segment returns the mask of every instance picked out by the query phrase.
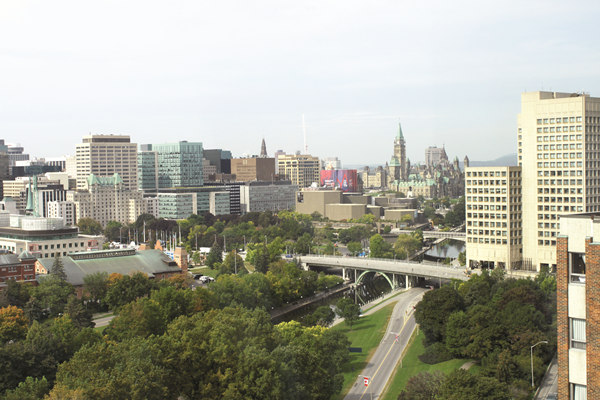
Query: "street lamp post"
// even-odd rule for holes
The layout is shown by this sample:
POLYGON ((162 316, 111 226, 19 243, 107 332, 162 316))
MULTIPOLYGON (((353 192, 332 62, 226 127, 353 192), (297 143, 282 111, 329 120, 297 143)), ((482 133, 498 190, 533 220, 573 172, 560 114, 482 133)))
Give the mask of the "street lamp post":
POLYGON ((531 368, 531 383, 532 389, 534 386, 534 380, 533 361, 533 348, 538 345, 543 343, 548 344, 548 341, 544 341, 541 341, 531 346, 530 350, 531 368))

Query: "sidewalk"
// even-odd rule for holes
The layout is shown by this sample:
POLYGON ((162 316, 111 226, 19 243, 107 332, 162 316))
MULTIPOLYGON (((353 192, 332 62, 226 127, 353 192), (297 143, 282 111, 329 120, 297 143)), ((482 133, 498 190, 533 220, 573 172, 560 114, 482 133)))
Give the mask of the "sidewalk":
POLYGON ((535 400, 546 400, 548 395, 553 394, 557 395, 558 389, 558 368, 556 355, 552 360, 550 364, 535 396, 534 397, 535 400))

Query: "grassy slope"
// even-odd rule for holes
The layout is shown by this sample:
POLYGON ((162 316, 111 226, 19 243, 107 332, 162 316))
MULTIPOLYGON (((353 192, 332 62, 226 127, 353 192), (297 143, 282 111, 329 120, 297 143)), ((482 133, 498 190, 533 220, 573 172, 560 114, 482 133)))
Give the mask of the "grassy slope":
POLYGON ((340 395, 332 397, 335 399, 342 399, 351 387, 357 377, 366 365, 367 361, 374 352, 379 344, 385 332, 391 314, 396 303, 389 305, 370 315, 361 317, 353 326, 352 330, 344 323, 339 324, 332 328, 345 333, 351 343, 350 347, 362 347, 362 353, 350 353, 350 362, 344 367, 344 384, 340 395))

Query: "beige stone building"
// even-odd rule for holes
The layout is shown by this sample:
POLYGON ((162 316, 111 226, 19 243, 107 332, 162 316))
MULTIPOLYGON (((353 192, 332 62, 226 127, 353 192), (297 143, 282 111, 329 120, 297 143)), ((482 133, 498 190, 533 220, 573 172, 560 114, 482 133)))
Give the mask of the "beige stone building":
POLYGON ((67 201, 73 202, 75 206, 76 216, 76 222, 82 218, 91 218, 99 222, 103 227, 110 221, 116 221, 125 224, 135 222, 138 216, 145 212, 145 201, 144 203, 142 192, 137 190, 128 190, 118 174, 114 174, 111 178, 100 178, 93 175, 89 175, 86 185, 90 189, 86 191, 69 191, 67 194, 67 201))
POLYGON ((388 177, 386 170, 381 167, 376 168, 375 170, 371 171, 369 167, 365 167, 365 168, 361 174, 362 184, 364 188, 383 188, 387 186, 388 177))
POLYGON ((600 211, 600 99, 577 93, 532 92, 522 94, 521 112, 518 117, 518 148, 519 164, 522 168, 523 214, 523 260, 530 263, 539 270, 540 266, 556 267, 556 247, 559 228, 559 215, 575 213, 600 211))
POLYGON ((137 144, 131 143, 130 136, 120 135, 90 135, 83 137, 83 142, 76 145, 76 168, 77 190, 86 190, 89 175, 92 174, 98 177, 109 177, 116 173, 122 178, 124 189, 133 190, 137 190, 137 144))
POLYGON ((523 269, 522 260, 522 233, 523 227, 521 217, 522 208, 521 167, 513 166, 511 167, 470 167, 466 169, 465 186, 466 228, 466 245, 467 265, 473 268, 477 267, 492 268, 498 267, 509 270, 523 269))
POLYGON ((410 222, 414 221, 417 214, 417 210, 413 209, 384 209, 384 217, 385 221, 395 222, 404 221, 405 218, 410 218, 410 222))
POLYGON ((297 193, 296 204, 295 208, 296 212, 304 214, 312 214, 313 212, 317 212, 326 217, 326 204, 337 204, 342 203, 342 192, 339 190, 303 190, 297 193))
POLYGON ((299 188, 303 188, 308 187, 316 181, 317 185, 320 181, 320 162, 318 157, 314 157, 310 155, 278 155, 278 168, 279 174, 282 179, 291 180, 293 185, 298 185, 299 188))
POLYGON ((252 158, 237 158, 231 159, 231 173, 236 175, 236 181, 240 182, 261 181, 273 181, 275 178, 275 158, 262 158, 254 157, 252 158))
MULTIPOLYGON (((521 112, 518 116, 517 138, 519 171, 511 167, 505 171, 507 175, 506 185, 502 182, 500 189, 507 189, 506 198, 501 194, 500 207, 506 207, 506 229, 504 228, 504 212, 501 212, 500 247, 497 237, 491 238, 491 223, 495 222, 497 232, 498 212, 494 213, 496 220, 491 220, 491 205, 497 208, 498 203, 485 202, 486 193, 479 193, 479 189, 491 191, 491 177, 481 177, 467 176, 465 186, 467 222, 467 260, 474 265, 504 266, 509 269, 519 269, 537 271, 544 267, 554 270, 556 266, 556 248, 560 225, 559 216, 577 213, 600 211, 600 99, 582 93, 528 92, 521 95, 521 112), (511 183, 510 173, 521 174, 520 188, 517 182, 511 183), (520 225, 522 234, 519 242, 518 231, 513 232, 520 225), (489 218, 485 217, 487 205, 489 218), (476 202, 474 190, 478 190, 476 202), (506 230, 506 243, 503 235, 506 230)), ((484 169, 466 169, 472 173, 486 173, 484 169)), ((487 168, 488 174, 498 171, 487 168)))
POLYGON ((326 209, 325 216, 330 219, 336 221, 349 220, 354 219, 358 219, 365 215, 366 209, 366 205, 360 204, 347 204, 333 203, 326 205, 326 209))

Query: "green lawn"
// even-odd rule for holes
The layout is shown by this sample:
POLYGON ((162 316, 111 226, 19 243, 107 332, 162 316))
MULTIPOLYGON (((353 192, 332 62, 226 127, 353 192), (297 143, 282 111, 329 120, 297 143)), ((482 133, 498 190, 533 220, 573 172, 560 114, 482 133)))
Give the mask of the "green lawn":
POLYGON ((98 327, 94 327, 93 329, 101 334, 102 334, 105 329, 108 326, 106 325, 107 326, 98 327))
POLYGON ((386 330, 390 316, 396 303, 393 303, 370 315, 361 317, 353 326, 352 330, 344 323, 340 323, 331 329, 345 333, 351 343, 350 347, 362 347, 362 353, 350 353, 350 362, 345 366, 343 375, 344 379, 343 387, 340 395, 332 397, 335 399, 342 399, 351 387, 357 377, 366 365, 367 361, 374 352, 379 344, 386 330))
POLYGON ((212 269, 211 269, 205 266, 201 266, 203 267, 198 267, 190 268, 189 271, 193 273, 199 273, 208 276, 215 278, 218 272, 219 271, 212 269))
POLYGON ((409 378, 421 372, 426 371, 431 372, 437 370, 447 374, 461 367, 468 360, 460 359, 454 359, 432 365, 421 362, 417 357, 424 352, 423 339, 425 338, 421 330, 418 335, 413 335, 413 342, 409 347, 402 361, 402 368, 399 364, 385 394, 382 398, 384 400, 396 400, 399 394, 404 388, 409 378))
POLYGON ((397 293, 373 305, 366 309, 362 310, 363 314, 364 313, 378 306, 382 303, 391 299, 398 296, 406 291, 407 290, 402 290, 397 293))

